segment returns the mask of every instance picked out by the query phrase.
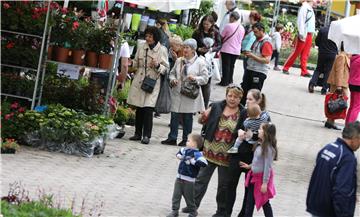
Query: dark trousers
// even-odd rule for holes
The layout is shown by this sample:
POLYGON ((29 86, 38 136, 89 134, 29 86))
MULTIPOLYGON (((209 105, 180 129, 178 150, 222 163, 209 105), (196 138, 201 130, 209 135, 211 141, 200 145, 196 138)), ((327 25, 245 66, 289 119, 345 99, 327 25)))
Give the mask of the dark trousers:
MULTIPOLYGON (((252 217, 255 205, 254 194, 254 184, 250 184, 248 188, 249 188, 248 193, 247 200, 246 204, 245 217, 252 217)), ((268 201, 262 206, 265 217, 273 217, 273 214, 271 206, 269 201, 268 201)))
POLYGON ((279 52, 277 50, 273 50, 272 56, 271 59, 272 61, 275 57, 275 62, 274 66, 277 67, 278 66, 279 56, 279 52))
POLYGON ((177 212, 180 208, 180 204, 182 196, 184 197, 187 206, 190 212, 190 213, 195 214, 196 210, 194 194, 194 183, 177 178, 175 182, 173 195, 172 198, 172 210, 177 212))
POLYGON ((247 69, 241 85, 244 92, 244 96, 241 101, 241 104, 245 106, 247 93, 250 89, 257 89, 261 91, 263 86, 263 84, 267 76, 265 74, 247 69))
POLYGON ((247 75, 246 76, 247 72, 247 65, 248 57, 244 57, 243 62, 243 68, 244 72, 243 76, 241 86, 242 84, 243 83, 245 78, 247 75))
POLYGON ((330 72, 332 68, 333 64, 335 60, 336 55, 326 55, 322 54, 321 56, 319 53, 317 61, 317 66, 310 81, 311 84, 315 86, 322 86, 322 90, 324 91, 328 89, 329 87, 328 83, 327 85, 327 80, 330 72), (320 79, 320 77, 321 73, 322 75, 320 79))
POLYGON ((168 133, 168 138, 172 140, 177 140, 178 135, 178 131, 180 118, 182 118, 183 130, 183 135, 182 137, 183 141, 187 141, 188 135, 192 132, 193 120, 193 113, 179 113, 171 112, 170 131, 169 135, 168 133))
POLYGON ((226 53, 221 53, 222 63, 222 75, 221 84, 226 85, 233 83, 233 75, 235 63, 238 56, 239 55, 235 55, 226 53))
POLYGON ((201 168, 199 173, 196 179, 195 186, 195 201, 196 207, 200 206, 201 201, 205 194, 210 180, 216 168, 218 169, 218 183, 216 199, 217 205, 217 209, 216 213, 225 215, 226 210, 226 196, 228 181, 229 176, 228 175, 228 168, 223 166, 219 166, 213 163, 209 162, 208 161, 208 166, 204 167, 201 168))
POLYGON ((136 111, 135 124, 135 135, 146 137, 144 136, 151 138, 152 129, 153 125, 153 116, 154 108, 150 107, 141 107, 143 108, 137 107, 136 111))
POLYGON ((202 85, 201 87, 202 95, 203 93, 204 104, 205 108, 208 108, 209 100, 210 100, 211 88, 211 78, 209 78, 208 83, 206 85, 202 85))

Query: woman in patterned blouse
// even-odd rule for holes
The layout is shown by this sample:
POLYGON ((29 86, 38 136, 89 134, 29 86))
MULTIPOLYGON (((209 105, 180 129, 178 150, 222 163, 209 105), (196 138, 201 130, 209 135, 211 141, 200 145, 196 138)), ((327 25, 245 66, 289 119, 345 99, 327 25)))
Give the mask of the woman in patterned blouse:
MULTIPOLYGON (((226 193, 228 181, 228 173, 229 157, 227 152, 233 144, 237 135, 237 130, 241 127, 240 115, 241 111, 245 109, 241 106, 240 101, 243 96, 243 91, 239 86, 229 85, 226 90, 226 99, 222 101, 211 104, 209 109, 202 113, 199 122, 205 125, 205 139, 203 153, 208 162, 208 167, 201 168, 195 183, 195 203, 198 208, 202 199, 206 192, 208 184, 216 167, 218 170, 218 186, 216 199, 217 203, 217 208, 215 216, 225 216, 226 198, 226 193)), ((187 207, 181 211, 187 212, 187 207)))

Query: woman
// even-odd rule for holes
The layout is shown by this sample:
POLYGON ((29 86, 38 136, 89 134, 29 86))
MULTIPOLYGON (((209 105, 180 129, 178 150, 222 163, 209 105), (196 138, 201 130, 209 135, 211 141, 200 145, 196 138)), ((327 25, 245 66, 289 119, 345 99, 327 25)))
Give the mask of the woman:
MULTIPOLYGON (((193 33, 192 38, 194 38, 197 42, 197 54, 200 55, 204 56, 207 52, 217 52, 220 50, 221 46, 221 36, 219 32, 214 26, 215 22, 214 23, 214 19, 211 15, 207 15, 202 18, 197 30, 193 33), (204 38, 210 38, 214 40, 213 46, 211 47, 207 47, 204 42, 204 38)), ((205 108, 206 106, 207 109, 209 101, 211 88, 210 90, 211 77, 206 85, 201 86, 204 98, 205 108)))
POLYGON ((356 121, 359 115, 360 109, 360 55, 353 55, 350 60, 350 69, 349 86, 351 95, 350 102, 350 106, 347 115, 346 119, 346 123, 350 123, 356 121))
MULTIPOLYGON (((231 154, 229 161, 229 182, 227 190, 226 211, 227 216, 231 216, 232 211, 234 203, 236 199, 236 192, 241 173, 247 174, 248 170, 239 167, 239 162, 241 161, 250 164, 253 158, 253 145, 249 144, 245 139, 240 146, 237 154, 231 154)), ((268 116, 268 121, 270 121, 270 117, 266 110, 266 100, 265 95, 256 89, 251 89, 248 93, 246 99, 246 105, 254 104, 258 104, 262 111, 261 115, 265 115, 268 116)), ((241 114, 241 117, 239 121, 240 125, 240 129, 238 133, 240 134, 244 134, 244 128, 243 123, 247 116, 247 110, 244 109, 241 114)), ((248 190, 249 189, 245 188, 243 202, 241 211, 238 216, 244 216, 245 212, 246 204, 248 190)))
POLYGON ((160 43, 164 46, 169 50, 170 46, 169 39, 171 35, 166 19, 161 18, 156 20, 156 26, 160 31, 161 36, 160 43))
MULTIPOLYGON (((341 51, 336 57, 328 78, 327 82, 330 86, 330 93, 337 93, 342 94, 346 96, 348 96, 348 86, 349 88, 348 82, 349 78, 350 62, 350 58, 351 56, 344 52, 343 45, 341 47, 341 51)), ((327 122, 326 120, 325 125, 326 128, 340 130, 335 124, 335 120, 330 118, 327 118, 327 122)))
POLYGON ((168 52, 166 48, 159 43, 160 37, 161 37, 159 31, 156 27, 148 27, 145 31, 145 40, 147 41, 138 48, 133 62, 133 66, 138 68, 130 88, 127 103, 136 107, 135 128, 135 135, 129 138, 132 140, 136 141, 140 140, 144 144, 149 144, 152 132, 153 118, 153 113, 160 89, 160 74, 165 74, 169 68, 168 59, 168 52), (155 79, 156 81, 153 91, 151 93, 143 91, 142 86, 145 76, 155 79))
MULTIPOLYGON (((203 153, 208 162, 208 166, 204 168, 201 168, 195 183, 195 203, 197 207, 199 207, 202 199, 206 192, 210 180, 216 168, 218 169, 218 184, 216 200, 217 202, 217 210, 215 216, 225 216, 227 186, 229 181, 228 176, 229 157, 227 152, 233 144, 237 135, 237 130, 241 127, 241 122, 239 122, 240 114, 244 108, 240 105, 240 101, 243 96, 243 90, 238 86, 232 85, 227 87, 226 92, 226 99, 219 102, 212 103, 209 109, 202 113, 200 117, 199 122, 206 125, 204 139, 205 139, 203 153)), ((188 212, 187 208, 185 208, 181 211, 188 212)))
POLYGON ((172 101, 171 108, 171 112, 170 132, 167 139, 161 142, 163 144, 176 145, 180 115, 183 121, 183 133, 182 140, 177 146, 185 146, 189 135, 192 131, 193 119, 193 113, 201 112, 205 110, 202 93, 199 90, 199 95, 194 99, 184 95, 180 92, 183 82, 187 79, 194 81, 199 85, 207 84, 208 78, 208 73, 205 61, 203 58, 199 58, 196 53, 197 44, 195 39, 188 39, 183 42, 183 57, 177 59, 174 66, 170 72, 169 79, 172 87, 171 96, 172 101))
POLYGON ((226 86, 233 82, 233 76, 234 68, 236 60, 240 53, 241 49, 241 43, 244 36, 245 31, 242 25, 237 22, 241 16, 236 12, 232 12, 230 15, 230 23, 226 24, 221 34, 222 38, 222 46, 220 51, 222 59, 222 79, 219 85, 226 86))

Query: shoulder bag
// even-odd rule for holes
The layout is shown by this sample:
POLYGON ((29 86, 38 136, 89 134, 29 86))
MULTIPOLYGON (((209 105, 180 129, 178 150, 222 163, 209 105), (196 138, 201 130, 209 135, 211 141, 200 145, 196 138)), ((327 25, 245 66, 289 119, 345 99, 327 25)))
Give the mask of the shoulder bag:
POLYGON ((150 78, 151 77, 147 75, 147 57, 148 49, 146 49, 145 60, 145 76, 142 83, 141 88, 144 91, 148 93, 152 93, 156 84, 157 80, 158 79, 154 79, 150 78))
MULTIPOLYGON (((180 93, 183 95, 192 99, 196 99, 198 97, 200 89, 200 86, 198 85, 196 80, 193 81, 187 78, 187 66, 183 63, 184 64, 184 68, 181 73, 181 86, 180 93), (186 78, 184 80, 183 75, 184 74, 186 78)), ((195 59, 194 63, 196 61, 195 59)))

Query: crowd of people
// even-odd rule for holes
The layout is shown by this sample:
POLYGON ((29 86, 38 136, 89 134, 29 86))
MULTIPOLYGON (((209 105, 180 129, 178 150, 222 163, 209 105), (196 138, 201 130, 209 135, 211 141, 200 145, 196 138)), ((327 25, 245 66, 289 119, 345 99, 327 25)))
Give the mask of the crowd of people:
MULTIPOLYGON (((214 217, 224 217, 231 216, 236 197, 237 186, 242 172, 246 179, 241 211, 238 216, 252 216, 255 208, 263 208, 264 216, 273 216, 270 200, 275 196, 274 175, 272 168, 273 161, 277 159, 277 151, 276 128, 266 110, 266 96, 261 91, 270 69, 270 60, 275 59, 274 70, 280 71, 278 60, 281 46, 281 33, 285 27, 279 23, 270 37, 265 31, 265 27, 261 22, 261 15, 253 10, 247 18, 242 11, 237 8, 234 0, 227 0, 225 4, 228 11, 223 18, 219 28, 215 23, 218 16, 213 12, 203 17, 191 38, 182 41, 180 37, 169 34, 166 20, 159 19, 156 27, 148 27, 145 31, 145 42, 138 47, 132 65, 138 69, 132 81, 127 103, 136 107, 135 134, 129 139, 146 144, 150 143, 155 108, 161 87, 161 79, 168 79, 171 89, 171 109, 170 132, 161 144, 183 146, 176 155, 180 162, 172 199, 172 210, 168 217, 175 217, 179 215, 181 196, 186 200, 186 207, 180 211, 189 213, 189 217, 197 216, 197 212, 213 174, 216 168, 218 175, 218 184, 216 197, 217 207, 214 217), (225 100, 210 103, 212 70, 205 58, 210 52, 220 56, 222 73, 220 86, 226 86, 225 100), (240 54, 244 56, 243 67, 244 74, 241 85, 233 84, 235 63, 240 54), (199 123, 203 125, 201 134, 192 133, 194 114, 199 114, 199 123), (177 144, 178 130, 181 124, 183 129, 182 140, 177 144)), ((351 123, 355 121, 360 110, 360 57, 347 54, 342 51, 337 52, 337 47, 327 40, 328 28, 324 27, 320 31, 315 43, 319 48, 318 66, 308 86, 309 92, 313 92, 315 86, 321 83, 323 93, 327 92, 348 95, 348 88, 351 93, 351 102, 346 122, 351 123), (334 62, 330 67, 329 62, 334 62)), ((335 206, 331 212, 323 212, 322 205, 333 206, 328 200, 315 206, 311 201, 322 201, 317 197, 320 174, 331 173, 332 166, 340 171, 331 179, 341 179, 342 168, 353 170, 354 159, 349 155, 360 146, 360 124, 356 122, 345 126, 343 133, 343 138, 325 147, 319 154, 309 190, 307 203, 309 212, 315 216, 339 216, 331 214, 344 210, 335 206), (346 155, 347 161, 337 155, 346 155), (342 160, 347 162, 339 164, 342 160)), ((289 69, 299 54, 301 58, 301 76, 310 77, 306 64, 315 30, 315 16, 312 6, 312 0, 304 0, 298 16, 298 28, 299 32, 294 51, 289 57, 282 70, 284 74, 289 74, 289 69)), ((330 193, 330 197, 337 197, 337 201, 343 200, 348 202, 349 212, 353 211, 353 180, 345 184, 351 187, 330 193)), ((338 129, 333 120, 329 117, 325 123, 325 127, 338 129)), ((341 183, 331 182, 321 188, 328 190, 333 186, 341 188, 341 183)), ((355 178, 352 173, 348 179, 355 178)))

